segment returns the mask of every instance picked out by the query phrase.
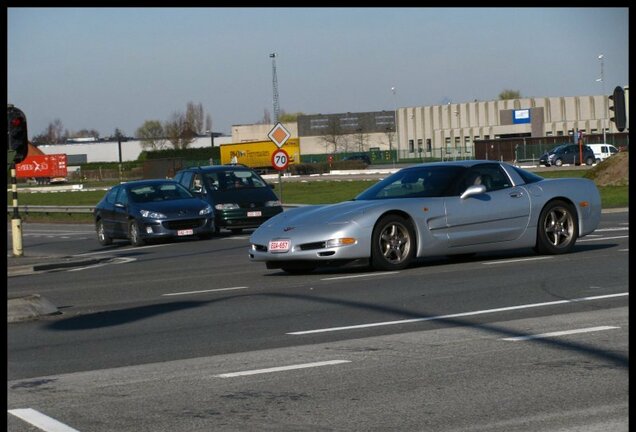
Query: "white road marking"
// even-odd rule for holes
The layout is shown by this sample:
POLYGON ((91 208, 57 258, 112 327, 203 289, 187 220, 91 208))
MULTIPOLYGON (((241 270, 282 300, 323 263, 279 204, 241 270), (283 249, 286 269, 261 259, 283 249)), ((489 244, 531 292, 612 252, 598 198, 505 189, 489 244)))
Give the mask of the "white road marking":
POLYGON ((170 244, 166 243, 164 244, 158 244, 132 248, 133 247, 123 249, 111 250, 107 250, 94 252, 90 252, 76 255, 73 257, 79 257, 104 254, 109 254, 122 252, 123 253, 127 253, 134 250, 134 251, 152 248, 161 247, 165 247, 170 244))
POLYGON ((326 281, 331 280, 348 279, 352 278, 369 277, 379 276, 383 275, 396 274, 400 272, 398 271, 392 271, 390 272, 385 272, 377 273, 365 274, 355 275, 343 276, 326 278, 322 278, 321 280, 326 281))
POLYGON ((137 261, 137 258, 125 257, 117 257, 112 260, 108 262, 104 263, 100 263, 87 266, 71 268, 66 271, 70 272, 81 271, 83 270, 100 267, 108 265, 122 264, 137 261))
POLYGON ((60 422, 37 411, 30 408, 24 409, 16 409, 8 410, 9 413, 46 432, 79 432, 79 431, 60 422))
POLYGON ((629 227, 610 227, 612 228, 607 228, 597 229, 593 232, 599 232, 614 231, 618 231, 629 230, 629 227))
POLYGON ((551 332, 547 333, 533 335, 521 336, 517 337, 503 338, 500 340, 511 341, 522 341, 543 338, 555 337, 558 336, 575 334, 584 333, 614 329, 618 329, 621 327, 609 326, 600 326, 594 327, 581 329, 562 331, 551 332))
POLYGON ((516 259, 502 260, 485 262, 481 263, 485 265, 504 264, 520 262, 532 261, 548 259, 552 259, 552 257, 550 256, 543 256, 539 257, 535 257, 527 258, 516 259))
POLYGON ((455 318, 488 314, 492 313, 541 307, 580 302, 597 300, 627 296, 630 294, 628 293, 621 293, 579 298, 549 302, 530 304, 475 311, 428 317, 364 324, 302 331, 285 333, 289 335, 301 335, 330 332, 376 327, 411 323, 455 318))
POLYGON ((245 289, 249 288, 245 286, 240 286, 238 287, 232 287, 215 289, 205 290, 195 291, 170 293, 162 294, 162 296, 171 296, 186 295, 203 293, 216 292, 223 291, 238 290, 245 289))
POLYGON ((614 239, 629 238, 629 236, 617 236, 613 237, 605 237, 590 239, 586 239, 586 238, 578 240, 579 242, 583 242, 600 241, 614 239))
POLYGON ((332 361, 327 361, 310 363, 293 365, 288 366, 276 367, 264 369, 252 370, 230 373, 216 375, 215 377, 226 378, 251 375, 268 373, 292 370, 325 366, 346 363, 350 363, 350 360, 330 360, 332 361))

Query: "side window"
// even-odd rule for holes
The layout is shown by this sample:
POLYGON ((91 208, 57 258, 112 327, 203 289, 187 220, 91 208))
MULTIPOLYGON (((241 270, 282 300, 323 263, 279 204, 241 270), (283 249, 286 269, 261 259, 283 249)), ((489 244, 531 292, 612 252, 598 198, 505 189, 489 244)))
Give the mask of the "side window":
POLYGON ((218 173, 214 172, 210 172, 212 173, 207 173, 205 176, 205 185, 208 189, 209 190, 218 190, 219 188, 219 178, 218 173))
POLYGON ((117 193, 119 192, 120 188, 121 187, 117 186, 111 189, 108 193, 106 197, 106 202, 112 205, 114 205, 116 201, 117 193))
POLYGON ((181 177, 177 181, 183 186, 190 191, 193 174, 191 171, 187 171, 182 173, 181 177))
POLYGON ((204 190, 203 185, 203 179, 201 174, 200 173, 196 173, 193 177, 193 181, 191 191, 199 193, 203 193, 204 190))
POLYGON ((126 205, 128 204, 128 198, 126 189, 123 187, 119 189, 119 191, 117 195, 116 202, 119 203, 126 205))
POLYGON ((494 191, 507 188, 513 186, 508 176, 502 168, 497 164, 482 164, 474 166, 465 174, 463 183, 460 183, 460 187, 458 193, 460 194, 470 186, 480 184, 485 186, 487 192, 494 191))

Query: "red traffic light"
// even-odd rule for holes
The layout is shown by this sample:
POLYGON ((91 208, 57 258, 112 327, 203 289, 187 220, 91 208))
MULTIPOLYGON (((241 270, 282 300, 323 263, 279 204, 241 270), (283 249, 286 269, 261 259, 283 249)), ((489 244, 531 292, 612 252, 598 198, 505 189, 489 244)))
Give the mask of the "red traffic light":
POLYGON ((19 127, 22 125, 23 121, 24 120, 20 117, 15 117, 11 119, 11 126, 14 127, 19 127))

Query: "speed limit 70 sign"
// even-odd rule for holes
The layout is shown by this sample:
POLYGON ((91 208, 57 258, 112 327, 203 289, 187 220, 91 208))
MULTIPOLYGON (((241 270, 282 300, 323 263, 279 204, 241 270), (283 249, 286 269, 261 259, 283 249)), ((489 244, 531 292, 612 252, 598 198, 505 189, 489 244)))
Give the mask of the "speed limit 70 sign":
POLYGON ((279 171, 285 170, 289 163, 289 156, 285 150, 281 149, 278 149, 272 153, 271 163, 273 168, 279 171))

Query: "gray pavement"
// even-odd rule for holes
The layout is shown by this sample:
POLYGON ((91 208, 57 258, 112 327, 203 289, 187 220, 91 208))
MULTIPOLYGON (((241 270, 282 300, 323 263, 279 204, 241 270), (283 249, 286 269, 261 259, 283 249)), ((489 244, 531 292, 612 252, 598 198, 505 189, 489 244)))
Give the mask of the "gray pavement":
MULTIPOLYGON (((57 271, 69 268, 78 267, 97 264, 113 258, 108 256, 94 257, 83 257, 43 255, 39 256, 26 253, 21 256, 14 256, 8 252, 7 261, 7 271, 8 277, 15 277, 40 272, 57 271)), ((59 313, 56 307, 46 299, 36 294, 29 294, 22 296, 8 298, 8 322, 14 322, 35 319, 39 316, 59 313)), ((628 208, 603 209, 601 213, 628 212, 628 208)))

